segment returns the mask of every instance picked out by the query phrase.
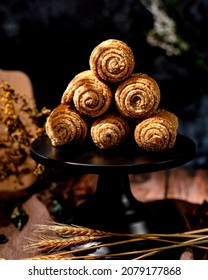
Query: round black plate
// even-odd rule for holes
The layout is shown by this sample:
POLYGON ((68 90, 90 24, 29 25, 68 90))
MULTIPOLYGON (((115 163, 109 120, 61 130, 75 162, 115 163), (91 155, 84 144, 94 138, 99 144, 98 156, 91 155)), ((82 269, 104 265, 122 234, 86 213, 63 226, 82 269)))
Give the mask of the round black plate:
POLYGON ((47 166, 61 168, 69 168, 72 170, 87 173, 98 174, 104 172, 124 172, 128 174, 152 172, 175 167, 182 165, 190 161, 194 158, 196 151, 196 147, 193 141, 186 136, 178 134, 176 142, 173 148, 167 151, 153 152, 147 152, 141 149, 134 143, 128 143, 116 150, 108 151, 101 150, 91 143, 77 146, 75 145, 68 145, 60 147, 53 147, 50 140, 47 135, 39 136, 31 145, 31 157, 36 161, 47 166))

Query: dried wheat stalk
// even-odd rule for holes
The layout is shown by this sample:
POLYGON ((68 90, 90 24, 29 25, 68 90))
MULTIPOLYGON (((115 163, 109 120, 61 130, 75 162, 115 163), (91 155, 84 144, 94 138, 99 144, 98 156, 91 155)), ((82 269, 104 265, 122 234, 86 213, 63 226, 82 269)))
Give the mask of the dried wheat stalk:
POLYGON ((37 229, 37 231, 42 232, 46 234, 55 234, 66 237, 74 236, 102 236, 108 234, 110 233, 108 233, 103 231, 91 229, 90 228, 82 227, 74 225, 67 225, 58 223, 54 223, 51 225, 39 225, 37 229))
MULTIPOLYGON (((54 236, 54 239, 47 239, 37 242, 36 242, 29 246, 29 249, 35 249, 39 252, 45 252, 47 257, 53 259, 65 259, 65 258, 74 260, 77 259, 95 259, 108 257, 135 256, 135 260, 144 258, 165 250, 174 249, 187 246, 200 248, 201 249, 208 250, 208 228, 180 233, 168 234, 133 234, 111 233, 107 232, 74 225, 69 225, 54 223, 50 225, 40 225, 37 227, 37 231, 45 234, 46 238, 51 234, 54 236), (104 247, 111 247, 126 244, 143 242, 144 240, 149 241, 161 242, 159 246, 141 250, 136 250, 134 251, 114 253, 106 255, 87 255, 89 250, 95 250, 104 247), (120 241, 106 242, 105 239, 111 237, 119 237, 120 241), (94 245, 93 241, 98 240, 103 241, 94 245), (54 255, 50 255, 50 251, 59 253, 54 255), (88 243, 89 246, 80 246, 88 243), (77 252, 80 256, 76 256, 77 252), (68 254, 72 255, 71 258, 68 254), (161 245, 162 242, 165 245, 161 245)), ((44 256, 40 256, 39 258, 44 258, 44 256)))
POLYGON ((57 251, 73 247, 82 245, 96 240, 101 238, 98 236, 75 236, 71 238, 67 238, 47 239, 37 242, 35 242, 32 244, 27 246, 27 249, 31 249, 30 250, 34 249, 37 251, 42 252, 46 252, 57 251))
POLYGON ((27 260, 71 260, 71 257, 70 256, 66 257, 63 256, 58 254, 52 254, 50 255, 37 256, 35 257, 27 258, 27 260))

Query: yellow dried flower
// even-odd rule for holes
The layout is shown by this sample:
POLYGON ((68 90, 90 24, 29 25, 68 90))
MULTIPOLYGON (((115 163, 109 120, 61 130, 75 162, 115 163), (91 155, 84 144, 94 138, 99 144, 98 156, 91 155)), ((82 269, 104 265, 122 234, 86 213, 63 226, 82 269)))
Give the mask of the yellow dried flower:
MULTIPOLYGON (((39 121, 40 117, 45 117, 50 114, 50 110, 44 107, 41 111, 38 111, 37 107, 31 109, 31 107, 23 95, 16 93, 15 89, 13 89, 10 84, 4 83, 0 85, 0 128, 1 132, 0 141, 0 182, 4 181, 7 178, 12 175, 16 175, 17 180, 21 180, 21 170, 17 167, 24 162, 30 154, 30 144, 36 137, 45 132, 44 127, 44 123, 42 126, 39 121), (28 121, 30 121, 32 125, 28 125, 28 121), (36 128, 34 131, 34 127, 36 128)), ((38 167, 39 172, 35 172, 38 175, 43 173, 43 168, 42 170, 38 164, 38 167)), ((29 169, 28 172, 32 172, 29 169)))

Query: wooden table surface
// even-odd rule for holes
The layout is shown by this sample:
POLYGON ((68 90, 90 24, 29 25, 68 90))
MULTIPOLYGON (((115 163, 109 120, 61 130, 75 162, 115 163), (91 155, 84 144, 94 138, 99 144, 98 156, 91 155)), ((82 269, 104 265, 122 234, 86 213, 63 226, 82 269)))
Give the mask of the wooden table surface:
MULTIPOLYGON (((171 215, 169 224, 175 227, 177 223, 174 217, 180 218, 187 229, 191 229, 189 221, 187 223, 187 214, 199 205, 203 204, 204 201, 208 201, 208 169, 192 169, 180 167, 166 171, 155 172, 139 175, 129 175, 131 190, 137 200, 150 204, 155 213, 164 216, 165 222, 160 224, 166 229, 166 216, 171 215), (163 211, 165 206, 167 211, 163 211)), ((23 207, 29 216, 28 222, 21 232, 11 224, 0 227, 0 233, 4 233, 9 240, 6 244, 0 245, 0 257, 8 259, 21 259, 29 256, 25 252, 17 249, 19 245, 24 246, 28 239, 28 232, 31 233, 31 229, 36 223, 43 224, 47 222, 54 217, 54 200, 67 201, 67 206, 69 197, 76 206, 90 197, 96 189, 97 179, 97 175, 91 174, 77 176, 72 176, 64 183, 57 186, 53 185, 50 188, 40 189, 28 197, 23 204, 23 207)), ((208 252, 199 253, 191 251, 188 246, 181 255, 179 259, 208 259, 208 252)), ((2 216, 2 222, 4 217, 2 216)), ((60 218, 58 215, 56 218, 60 218)))
MULTIPOLYGON (((164 171, 155 172, 143 174, 131 174, 129 175, 131 190, 133 194, 139 201, 146 202, 157 200, 166 199, 177 199, 184 200, 188 202, 196 204, 200 204, 207 200, 208 202, 208 169, 204 169, 202 168, 196 169, 179 167, 164 171)), ((86 174, 79 177, 73 182, 73 189, 77 197, 78 203, 94 190, 95 190, 97 179, 97 175, 90 174, 86 174)))

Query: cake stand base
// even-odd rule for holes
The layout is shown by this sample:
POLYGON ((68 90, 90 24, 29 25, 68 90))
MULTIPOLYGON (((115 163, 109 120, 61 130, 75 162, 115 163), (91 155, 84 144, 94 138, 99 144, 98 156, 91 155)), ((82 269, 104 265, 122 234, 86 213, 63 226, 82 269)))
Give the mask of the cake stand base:
POLYGON ((153 221, 150 209, 147 205, 135 199, 131 192, 128 174, 108 173, 103 173, 98 176, 97 188, 95 194, 91 198, 75 208, 71 218, 68 221, 68 223, 79 225, 100 230, 121 233, 146 233, 152 230, 150 228, 152 225, 153 221))
POLYGON ((75 147, 70 145, 63 147, 53 147, 49 138, 45 135, 38 137, 31 145, 31 155, 34 160, 46 166, 60 170, 66 174, 87 173, 98 174, 97 188, 95 194, 87 201, 75 208, 69 218, 68 222, 78 225, 106 231, 121 233, 145 233, 149 231, 154 231, 155 225, 154 218, 151 212, 145 204, 135 199, 131 192, 128 174, 139 174, 168 169, 182 165, 192 160, 196 152, 196 147, 193 141, 187 137, 179 134, 177 137, 176 142, 173 148, 167 151, 156 152, 154 153, 141 150, 135 142, 128 142, 122 149, 118 149, 111 151, 103 151, 99 149, 92 143, 86 143, 82 146, 75 147))

